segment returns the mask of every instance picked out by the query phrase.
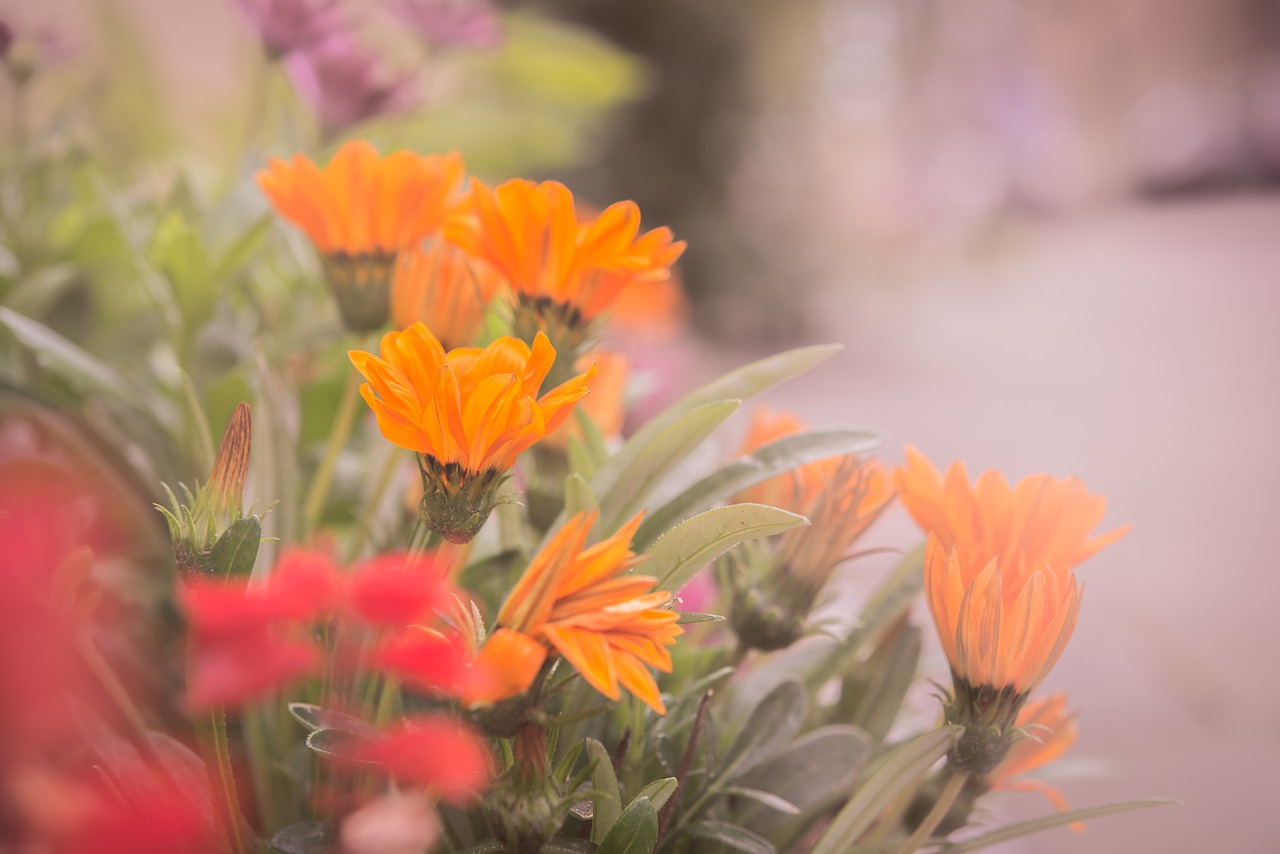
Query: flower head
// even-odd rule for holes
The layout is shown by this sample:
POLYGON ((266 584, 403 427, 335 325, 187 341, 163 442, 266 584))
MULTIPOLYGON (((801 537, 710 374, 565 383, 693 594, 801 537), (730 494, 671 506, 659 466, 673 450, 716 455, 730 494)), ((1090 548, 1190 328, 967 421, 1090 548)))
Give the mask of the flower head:
POLYGON ((555 535, 533 561, 512 590, 497 617, 497 625, 543 642, 568 660, 593 687, 612 699, 618 699, 623 686, 661 715, 665 710, 657 685, 645 665, 670 673, 672 662, 668 647, 682 631, 678 613, 664 608, 672 594, 653 589, 658 579, 628 572, 640 561, 630 549, 630 542, 642 518, 637 516, 612 536, 588 548, 585 541, 596 519, 595 512, 575 514, 555 535))
POLYGON ((279 59, 299 50, 306 50, 327 40, 340 32, 343 24, 340 8, 336 0, 238 0, 238 4, 257 31, 269 59, 279 59))
POLYGON ((576 402, 587 394, 592 368, 538 398, 538 392, 556 356, 545 336, 536 336, 532 348, 516 338, 502 337, 484 348, 460 348, 446 353, 437 338, 419 321, 400 332, 390 332, 382 338, 381 357, 361 351, 349 352, 352 362, 368 382, 361 386, 361 393, 377 417, 382 434, 395 445, 417 452, 424 483, 423 513, 427 524, 452 542, 466 542, 476 534, 495 504, 495 490, 520 453, 564 423, 576 402))
MULTIPOLYGON (((751 646, 767 650, 783 648, 801 638, 819 594, 856 541, 894 498, 889 475, 877 461, 852 454, 809 463, 743 491, 734 500, 768 504, 807 516, 811 524, 790 529, 774 539, 770 546, 758 545, 726 557, 723 567, 746 561, 755 572, 732 569, 725 578, 735 597, 731 620, 740 638, 751 646)), ((788 412, 773 413, 757 409, 741 451, 745 456, 777 440, 801 432, 807 425, 788 412)))
POLYGON ((403 329, 416 321, 422 321, 441 342, 446 350, 473 344, 481 330, 487 306, 506 285, 499 273, 482 261, 468 258, 455 247, 437 240, 428 250, 415 249, 402 253, 397 264, 392 287, 391 308, 393 325, 403 329))
POLYGON ((1031 791, 1041 793, 1060 811, 1066 811, 1069 805, 1060 791, 1043 781, 1020 778, 1058 759, 1072 747, 1077 739, 1076 712, 1067 710, 1067 696, 1060 692, 1026 703, 1015 723, 1025 733, 1025 737, 1015 742, 1005 757, 986 778, 985 782, 990 788, 1011 791, 1031 791))
POLYGON ((359 332, 380 328, 388 319, 392 271, 399 253, 413 248, 440 228, 454 193, 462 180, 464 164, 457 154, 423 156, 402 150, 382 158, 368 142, 354 141, 342 146, 323 170, 304 155, 295 155, 290 163, 274 159, 257 176, 259 185, 281 216, 300 228, 310 239, 320 254, 347 327, 359 332))
POLYGON ((466 203, 448 225, 447 238, 500 270, 511 284, 517 298, 517 334, 530 341, 533 330, 544 330, 575 359, 589 334, 589 325, 629 284, 666 279, 686 244, 673 241, 669 228, 659 228, 640 235, 640 211, 633 201, 613 204, 596 218, 583 221, 568 188, 554 181, 537 183, 517 178, 492 188, 474 180, 466 203))
POLYGON ((1064 650, 1076 623, 1081 591, 1071 568, 1125 534, 1126 528, 1095 536, 1091 533, 1105 512, 1105 499, 1089 495, 1080 481, 1034 474, 1011 487, 999 472, 985 471, 971 487, 964 465, 954 462, 944 478, 924 456, 909 447, 906 466, 894 473, 904 505, 926 533, 925 591, 953 677, 956 693, 947 710, 949 721, 967 726, 952 756, 964 769, 983 776, 998 763, 1012 742, 1015 719, 1030 692, 1042 681, 1064 650))
POLYGON ((501 34, 495 10, 486 0, 475 2, 452 0, 392 0, 386 8, 424 40, 434 45, 470 47, 493 47, 501 42, 501 34))
POLYGON ((322 41, 293 52, 285 62, 286 70, 298 93, 315 111, 324 137, 330 139, 370 119, 403 111, 413 106, 415 98, 411 78, 403 75, 386 76, 373 56, 359 45, 346 33, 338 31, 322 41))

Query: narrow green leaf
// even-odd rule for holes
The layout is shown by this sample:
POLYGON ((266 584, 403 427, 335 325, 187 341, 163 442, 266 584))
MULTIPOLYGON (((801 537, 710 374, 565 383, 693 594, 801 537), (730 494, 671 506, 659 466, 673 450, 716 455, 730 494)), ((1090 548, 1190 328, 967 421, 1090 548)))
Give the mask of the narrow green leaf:
POLYGON ((368 740, 345 729, 323 728, 309 734, 305 742, 306 746, 313 751, 324 756, 349 761, 356 761, 365 764, 378 764, 353 758, 357 749, 368 742, 368 740))
POLYGON ((771 842, 746 828, 723 821, 705 820, 691 823, 683 830, 695 838, 708 839, 747 854, 777 854, 777 850, 771 842))
POLYGON ((0 305, 0 323, 7 327, 18 341, 37 355, 47 366, 61 374, 90 388, 115 394, 136 403, 140 399, 123 377, 110 367, 50 328, 0 305))
POLYGON ((763 392, 786 380, 804 373, 832 356, 843 348, 838 344, 803 347, 777 354, 736 369, 712 381, 669 407, 651 422, 661 422, 678 416, 684 412, 712 401, 734 398, 744 400, 763 392))
POLYGON ((204 407, 199 398, 193 381, 187 372, 179 368, 182 396, 184 407, 185 432, 193 438, 197 456, 198 470, 204 472, 212 471, 216 453, 204 407))
POLYGON ((765 806, 779 813, 791 815, 798 815, 801 811, 799 806, 780 796, 768 791, 740 786, 730 786, 723 791, 724 796, 745 798, 765 806))
POLYGON ((641 508, 650 492, 714 430, 739 408, 741 401, 729 399, 717 401, 700 406, 687 412, 642 444, 637 444, 634 451, 629 451, 640 438, 639 434, 602 468, 593 481, 593 489, 600 498, 602 536, 613 532, 641 508), (610 466, 618 460, 625 461, 615 473, 610 466))
POLYGON ((862 727, 877 741, 884 739, 900 711, 910 687, 914 683, 921 650, 921 630, 915 626, 906 626, 879 645, 866 664, 868 674, 856 707, 850 717, 841 719, 862 727))
POLYGON ((1182 802, 1174 799, 1152 798, 1134 800, 1092 807, 1076 809, 1009 825, 973 838, 955 843, 944 843, 938 854, 962 854, 983 849, 993 845, 1009 841, 1075 822, 1082 821, 1114 814, 1153 807, 1171 805, 1181 805, 1182 802))
POLYGON ((732 462, 708 475, 662 506, 648 514, 633 540, 633 546, 641 551, 660 536, 662 532, 700 510, 750 487, 805 464, 835 456, 864 452, 882 443, 882 437, 872 431, 848 428, 830 428, 809 431, 781 438, 758 449, 749 456, 732 462))
POLYGON ((740 780, 741 785, 755 789, 765 789, 793 804, 800 810, 799 816, 792 818, 773 810, 760 809, 751 804, 744 804, 734 809, 732 816, 738 823, 769 837, 780 850, 788 850, 814 823, 827 813, 828 808, 842 798, 846 790, 857 778, 871 754, 871 745, 865 733, 856 727, 840 724, 827 726, 805 733, 757 765, 740 780))
POLYGON ((732 547, 744 541, 775 534, 798 525, 807 524, 807 520, 802 516, 764 505, 742 503, 706 511, 679 524, 662 536, 648 551, 643 571, 660 579, 657 587, 675 593, 688 582, 699 569, 732 547))
POLYGON ((590 487, 581 475, 572 472, 565 479, 565 493, 564 512, 571 516, 579 512, 595 510, 598 506, 597 501, 590 487))
POLYGON ((621 796, 612 763, 612 759, 605 747, 597 740, 588 737, 586 744, 589 758, 595 760, 595 767, 592 773, 592 788, 597 792, 591 833, 592 841, 600 845, 612 829, 622 813, 621 796))
POLYGON ((660 812, 670 798, 675 792, 678 787, 678 780, 674 777, 667 777, 651 782, 645 786, 637 793, 636 798, 646 797, 651 801, 655 810, 660 812))
POLYGON ((771 753, 777 746, 790 740, 802 725, 807 709, 807 698, 803 685, 797 681, 791 680, 782 683, 757 705, 724 755, 718 778, 725 782, 736 779, 771 753))
POLYGON ((342 730, 366 737, 377 736, 377 728, 357 717, 340 711, 325 708, 314 704, 299 702, 290 702, 287 707, 291 716, 310 731, 329 729, 342 730))
POLYGON ((215 543, 206 562, 206 570, 216 578, 248 578, 252 571, 261 541, 262 531, 261 518, 255 514, 237 520, 231 524, 215 543))
POLYGON ((709 613, 687 612, 680 612, 680 617, 678 621, 680 625, 707 622, 723 622, 727 619, 723 616, 709 613))
POLYGON ((951 747, 957 730, 953 727, 945 727, 924 734, 896 746, 876 763, 875 769, 835 817, 809 854, 843 854, 866 830, 883 810, 911 785, 919 780, 951 747))
POLYGON ((814 666, 807 671, 805 681, 809 687, 815 689, 834 677, 845 672, 856 662, 863 643, 875 637, 908 609, 923 587, 923 568, 924 548, 923 544, 903 557, 900 563, 871 596, 860 615, 857 627, 842 641, 838 643, 814 666))
POLYGON ((282 854, 331 854, 339 850, 338 835, 331 825, 316 821, 303 821, 286 826, 271 837, 270 843, 273 850, 282 854))
POLYGON ((598 854, 651 854, 657 844, 658 830, 658 813, 652 802, 646 797, 637 797, 626 808, 599 845, 598 854))
POLYGON ((592 456, 591 452, 587 450, 585 445, 575 437, 570 437, 566 444, 566 456, 570 471, 581 476, 585 480, 589 481, 594 477, 600 465, 592 456))
POLYGON ((503 843, 495 841, 486 841, 478 844, 461 850, 456 854, 502 854, 506 851, 506 847, 503 843))
POLYGON ((269 213, 261 216, 248 226, 220 255, 213 270, 213 280, 222 282, 232 277, 251 260, 272 228, 276 217, 269 213))

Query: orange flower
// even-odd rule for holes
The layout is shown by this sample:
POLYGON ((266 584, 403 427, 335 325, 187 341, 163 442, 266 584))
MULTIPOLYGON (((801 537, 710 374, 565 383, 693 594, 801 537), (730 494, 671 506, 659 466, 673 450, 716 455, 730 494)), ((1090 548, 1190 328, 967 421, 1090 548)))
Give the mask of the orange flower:
POLYGON ((384 326, 388 316, 391 273, 398 253, 415 246, 442 227, 448 208, 462 180, 464 168, 459 154, 422 156, 403 150, 381 158, 369 143, 358 140, 344 144, 324 169, 299 153, 289 162, 273 159, 257 176, 258 184, 281 215, 306 233, 320 254, 346 325, 354 331, 367 331, 384 326))
POLYGON ((628 573, 639 561, 629 545, 641 521, 640 514, 610 537, 588 548, 583 548, 597 513, 575 515, 560 529, 530 565, 508 597, 497 618, 497 624, 543 642, 567 659, 594 688, 612 699, 619 699, 621 685, 660 714, 666 712, 656 682, 644 665, 669 673, 673 664, 667 647, 682 633, 678 613, 663 608, 672 598, 667 591, 653 590, 656 578, 628 573))
POLYGON ((669 228, 659 228, 639 235, 640 213, 633 201, 615 203, 594 219, 582 222, 571 193, 563 184, 515 179, 491 188, 475 180, 466 203, 446 227, 446 237, 472 255, 490 263, 508 279, 517 295, 517 335, 531 339, 531 329, 547 329, 559 345, 570 341, 575 348, 585 339, 587 324, 611 305, 621 290, 635 283, 665 280, 686 244, 673 241, 669 228))
POLYGON ((417 321, 424 322, 445 348, 471 345, 479 335, 487 306, 506 284, 500 274, 482 261, 468 258, 455 247, 437 240, 428 250, 412 249, 402 253, 396 266, 392 288, 391 309, 393 325, 402 329, 417 321))
POLYGON ((1075 627, 1081 591, 1071 570, 1078 563, 1125 534, 1125 528, 1094 536, 1090 533, 1105 513, 1105 499, 1089 495, 1079 480, 1033 475, 1011 487, 999 472, 987 471, 970 487, 964 464, 954 462, 944 478, 923 455, 908 447, 907 465, 894 473, 904 505, 927 534, 924 590, 954 677, 956 695, 946 709, 949 722, 972 725, 971 744, 963 736, 956 750, 973 754, 960 766, 976 774, 987 774, 1010 747, 1014 721, 1028 694, 1042 681, 1062 653, 1075 627))
POLYGON ((609 322, 611 329, 629 335, 650 339, 666 340, 674 336, 685 325, 689 311, 689 306, 676 270, 672 268, 670 278, 664 280, 637 282, 619 291, 611 306, 609 322))
MULTIPOLYGON (((628 359, 623 355, 606 351, 594 351, 577 360, 577 368, 582 371, 592 364, 596 364, 597 372, 591 386, 591 393, 580 406, 606 440, 621 435, 626 412, 625 397, 628 374, 628 359)), ((569 438, 581 436, 581 431, 575 419, 570 419, 554 434, 548 438, 548 444, 563 449, 567 444, 569 438)))
POLYGON ((452 542, 467 542, 478 531, 494 506, 496 488, 522 451, 560 426, 586 392, 594 367, 538 398, 537 393, 556 356, 545 336, 538 336, 531 347, 510 336, 498 339, 484 348, 459 348, 447 353, 425 325, 418 321, 402 331, 383 335, 380 357, 361 351, 349 351, 352 362, 368 382, 361 386, 361 394, 375 414, 382 434, 395 445, 417 452, 424 485, 423 512, 426 524, 452 542))
MULTIPOLYGON (((852 546, 894 498, 888 472, 874 459, 846 455, 810 463, 743 491, 734 500, 768 504, 807 516, 811 524, 790 529, 777 537, 771 549, 745 548, 732 561, 755 558, 757 582, 748 584, 751 573, 733 572, 728 576, 734 595, 732 622, 742 641, 758 649, 771 650, 787 647, 802 636, 819 593, 852 546)), ((804 430, 806 425, 790 413, 758 409, 755 414, 740 452, 746 455, 774 441, 804 430)))
MULTIPOLYGON (((1025 731, 1026 737, 1014 743, 1005 757, 987 777, 986 782, 990 788, 1011 791, 1028 791, 1042 793, 1059 811, 1066 811, 1069 806, 1064 796, 1054 787, 1042 781, 1017 778, 1057 760, 1073 746, 1077 738, 1076 713, 1066 709, 1067 699, 1065 693, 1056 693, 1027 704, 1018 716, 1016 725, 1025 731)), ((1074 828, 1081 829, 1077 822, 1074 828)))

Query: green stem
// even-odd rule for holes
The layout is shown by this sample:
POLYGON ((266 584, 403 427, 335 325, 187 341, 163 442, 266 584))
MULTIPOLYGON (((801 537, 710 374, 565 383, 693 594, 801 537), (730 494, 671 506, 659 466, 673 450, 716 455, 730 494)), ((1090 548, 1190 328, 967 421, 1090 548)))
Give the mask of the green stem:
MULTIPOLYGON (((251 847, 245 835, 245 827, 242 819, 235 780, 231 765, 226 723, 225 709, 219 706, 194 716, 193 724, 198 748, 205 764, 213 803, 215 823, 218 834, 223 838, 225 849, 233 854, 248 854, 251 847)), ((194 644, 193 640, 188 649, 187 665, 188 681, 192 670, 194 644)))
POLYGON ((215 822, 228 850, 234 854, 248 854, 250 847, 244 836, 234 775, 231 769, 224 708, 218 707, 211 711, 198 715, 193 723, 198 745, 205 762, 214 803, 215 822))
POLYGON ((265 719, 268 713, 266 708, 260 707, 246 710, 242 719, 242 726, 247 748, 249 770, 254 784, 261 826, 268 828, 279 827, 281 823, 270 776, 272 763, 274 759, 267 733, 265 719))
POLYGON ((372 526, 374 517, 376 516, 385 493, 393 481, 401 457, 398 449, 392 448, 380 471, 372 494, 366 499, 348 551, 348 563, 358 557, 372 526))
POLYGON ((351 370, 347 377, 337 413, 322 460, 311 483, 305 500, 303 516, 305 535, 313 532, 321 517, 329 492, 336 463, 350 436, 355 420, 359 398, 359 374, 351 370))
POLYGON ((924 819, 911 835, 898 850, 897 854, 911 854, 919 849, 929 838, 945 817, 968 779, 967 773, 948 768, 949 776, 937 800, 924 819))

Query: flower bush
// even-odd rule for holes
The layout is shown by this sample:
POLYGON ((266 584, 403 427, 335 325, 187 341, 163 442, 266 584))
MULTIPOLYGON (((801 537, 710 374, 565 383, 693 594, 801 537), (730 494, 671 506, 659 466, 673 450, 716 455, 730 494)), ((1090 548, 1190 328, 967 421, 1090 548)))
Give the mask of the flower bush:
MULTIPOLYGON (((260 195, 243 208, 188 192, 130 192, 76 155, 15 137, 4 176, 0 306, 0 680, 18 700, 0 705, 0 789, 13 850, 171 852, 752 852, 957 852, 1157 801, 1070 810, 1055 788, 1032 775, 1072 747, 1077 717, 1061 694, 1038 694, 1073 633, 1082 598, 1074 569, 1125 532, 1094 534, 1106 505, 1074 479, 969 477, 960 462, 941 473, 915 449, 895 468, 872 430, 807 426, 795 415, 757 410, 746 443, 715 465, 694 455, 749 400, 821 363, 835 348, 807 346, 747 364, 638 418, 620 337, 655 350, 684 319, 671 271, 686 246, 665 227, 646 229, 633 201, 589 209, 561 183, 467 178, 461 154, 380 150, 352 131, 376 116, 409 108, 396 83, 379 83, 332 2, 243 0, 268 62, 285 61, 304 105, 317 98, 313 144, 283 160, 247 149, 260 195), (898 500, 926 537, 860 600, 836 596, 834 582, 875 538, 877 518, 898 500), (933 726, 914 724, 924 630, 915 602, 923 592, 953 681, 933 726), (1042 791, 1058 810, 1020 825, 988 829, 977 807, 997 791, 1042 791), (79 314, 74 294, 98 294, 79 314)), ((500 40, 492 9, 402 1, 393 11, 429 41, 492 47, 500 40)))

